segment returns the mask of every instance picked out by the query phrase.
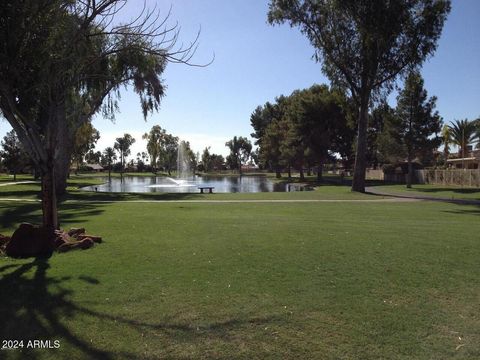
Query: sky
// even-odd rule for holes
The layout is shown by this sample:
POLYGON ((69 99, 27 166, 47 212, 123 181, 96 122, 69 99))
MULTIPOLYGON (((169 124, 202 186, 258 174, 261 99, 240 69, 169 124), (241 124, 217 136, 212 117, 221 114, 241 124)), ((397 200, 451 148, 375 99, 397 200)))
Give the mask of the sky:
MULTIPOLYGON (((92 123, 100 132, 100 138, 95 149, 100 150, 113 145, 116 138, 128 132, 137 139, 132 148, 132 154, 146 150, 146 143, 140 137, 154 125, 159 125, 168 132, 190 142, 194 152, 201 152, 209 145, 211 152, 224 155, 229 153, 224 143, 234 136, 247 136, 251 135, 250 116, 256 107, 282 94, 287 95, 296 89, 307 88, 314 84, 330 83, 321 71, 321 65, 312 59, 313 48, 299 30, 286 25, 272 26, 267 23, 268 0, 147 0, 147 7, 156 8, 166 15, 171 6, 171 14, 166 24, 173 25, 178 23, 180 30, 178 45, 191 43, 200 30, 199 46, 191 62, 198 64, 207 64, 214 58, 213 63, 206 67, 192 67, 182 64, 169 64, 162 76, 167 86, 166 95, 162 101, 160 111, 144 120, 137 95, 130 90, 123 90, 115 123, 96 115, 92 123)), ((451 12, 446 22, 434 56, 426 61, 421 70, 429 96, 437 96, 437 109, 446 123, 456 119, 474 119, 480 117, 480 0, 453 0, 451 12)), ((140 12, 144 2, 138 0, 129 0, 117 21, 127 21, 140 12)), ((0 138, 11 129, 8 123, 0 120, 0 138)), ((395 106, 395 95, 389 97, 391 105, 395 106)))

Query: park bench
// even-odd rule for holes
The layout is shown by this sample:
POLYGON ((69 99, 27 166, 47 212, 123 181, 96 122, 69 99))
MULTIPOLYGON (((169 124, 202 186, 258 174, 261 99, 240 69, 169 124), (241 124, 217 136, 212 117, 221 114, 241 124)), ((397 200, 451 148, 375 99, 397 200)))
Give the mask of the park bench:
POLYGON ((200 193, 204 193, 204 190, 207 190, 208 188, 209 192, 209 193, 213 193, 213 191, 214 187, 198 187, 199 190, 200 188, 200 193))

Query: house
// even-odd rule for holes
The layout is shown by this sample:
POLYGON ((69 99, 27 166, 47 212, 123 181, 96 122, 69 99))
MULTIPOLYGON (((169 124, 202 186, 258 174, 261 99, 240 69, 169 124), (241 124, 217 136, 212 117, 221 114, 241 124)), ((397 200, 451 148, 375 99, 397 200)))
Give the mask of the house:
MULTIPOLYGON (((458 157, 452 158, 447 160, 447 164, 450 168, 463 169, 479 169, 480 167, 480 149, 478 150, 473 150, 466 156, 462 158, 463 157, 458 157)), ((457 156, 460 155, 461 154, 457 154, 457 156)))
POLYGON ((105 169, 99 164, 86 164, 85 166, 88 170, 92 171, 99 172, 103 171, 105 169))

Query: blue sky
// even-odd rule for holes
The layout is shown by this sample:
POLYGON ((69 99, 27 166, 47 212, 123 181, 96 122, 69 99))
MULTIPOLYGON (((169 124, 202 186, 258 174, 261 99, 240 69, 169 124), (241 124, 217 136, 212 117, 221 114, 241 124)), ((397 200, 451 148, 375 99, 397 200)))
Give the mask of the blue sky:
MULTIPOLYGON (((100 131, 101 137, 97 145, 98 151, 113 145, 114 139, 127 131, 138 139, 132 150, 133 154, 145 150, 145 145, 140 136, 157 123, 171 133, 191 142, 193 149, 200 152, 207 146, 211 146, 211 151, 225 155, 228 151, 223 144, 235 135, 248 136, 252 131, 249 118, 256 106, 261 105, 281 94, 289 94, 296 89, 308 87, 315 83, 329 83, 321 72, 321 66, 312 60, 313 48, 297 29, 292 29, 287 25, 273 27, 267 24, 268 0, 149 0, 146 4, 150 7, 156 5, 165 14, 172 5, 170 24, 177 22, 181 27, 180 42, 187 43, 194 39, 197 32, 201 27, 200 45, 192 61, 200 64, 209 62, 215 53, 215 61, 206 68, 189 67, 181 64, 169 64, 163 76, 168 87, 159 112, 154 114, 144 121, 138 99, 132 91, 123 91, 115 124, 100 117, 94 118, 94 126, 100 131)), ((480 0, 453 0, 451 13, 445 25, 437 51, 424 65, 422 72, 429 95, 438 96, 437 107, 445 122, 465 118, 472 119, 480 117, 480 0)), ((125 21, 138 12, 142 1, 129 1, 121 16, 125 21)), ((11 127, 3 120, 0 124, 0 137, 11 127)))

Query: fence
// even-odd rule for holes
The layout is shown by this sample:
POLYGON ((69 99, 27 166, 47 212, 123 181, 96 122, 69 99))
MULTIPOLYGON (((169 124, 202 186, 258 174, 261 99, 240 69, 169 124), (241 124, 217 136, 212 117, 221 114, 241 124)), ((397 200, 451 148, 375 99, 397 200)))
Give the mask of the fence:
POLYGON ((480 169, 460 169, 456 170, 415 170, 415 179, 417 183, 425 184, 444 185, 462 186, 475 187, 480 187, 480 169))
MULTIPOLYGON (((427 184, 438 185, 455 186, 476 187, 480 188, 480 169, 456 169, 454 170, 415 170, 414 173, 413 182, 419 184, 427 184)), ((366 179, 371 180, 381 180, 392 183, 406 183, 407 175, 398 173, 392 174, 384 174, 382 170, 373 170, 369 169, 366 173, 366 179)))

